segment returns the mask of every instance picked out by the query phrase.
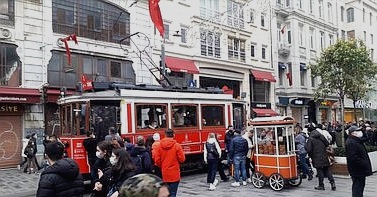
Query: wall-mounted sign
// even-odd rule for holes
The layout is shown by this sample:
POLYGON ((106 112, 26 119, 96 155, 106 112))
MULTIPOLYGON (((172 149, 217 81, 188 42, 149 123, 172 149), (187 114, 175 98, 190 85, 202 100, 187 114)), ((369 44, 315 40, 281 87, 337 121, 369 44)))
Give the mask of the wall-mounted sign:
POLYGON ((8 104, 0 104, 0 115, 19 115, 23 114, 24 109, 23 109, 22 105, 8 104))
POLYGON ((291 100, 290 104, 291 103, 293 105, 306 105, 305 100, 304 98, 299 98, 291 100))
POLYGON ((267 109, 271 109, 271 103, 264 103, 256 102, 252 102, 251 104, 252 108, 260 108, 267 109))

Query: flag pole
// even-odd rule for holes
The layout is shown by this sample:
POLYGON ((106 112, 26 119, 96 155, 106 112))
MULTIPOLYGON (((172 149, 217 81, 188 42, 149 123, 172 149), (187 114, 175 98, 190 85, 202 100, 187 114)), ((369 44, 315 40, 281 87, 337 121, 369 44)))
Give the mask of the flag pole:
POLYGON ((163 76, 163 80, 165 79, 166 75, 166 71, 165 56, 165 36, 163 36, 163 38, 161 46, 161 65, 162 63, 161 68, 161 72, 163 76))

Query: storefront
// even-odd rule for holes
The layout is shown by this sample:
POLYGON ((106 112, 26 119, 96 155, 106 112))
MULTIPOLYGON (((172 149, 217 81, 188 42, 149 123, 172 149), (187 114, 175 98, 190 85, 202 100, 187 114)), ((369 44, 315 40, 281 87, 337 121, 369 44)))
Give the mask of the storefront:
POLYGON ((22 141, 24 128, 23 127, 23 119, 25 111, 27 106, 31 104, 40 103, 41 99, 41 94, 38 89, 12 88, 14 87, 0 87, 0 154, 0 169, 3 168, 15 167, 21 161, 22 141))
POLYGON ((279 114, 273 110, 271 108, 271 103, 251 102, 252 114, 252 118, 259 117, 265 117, 278 116, 279 114))

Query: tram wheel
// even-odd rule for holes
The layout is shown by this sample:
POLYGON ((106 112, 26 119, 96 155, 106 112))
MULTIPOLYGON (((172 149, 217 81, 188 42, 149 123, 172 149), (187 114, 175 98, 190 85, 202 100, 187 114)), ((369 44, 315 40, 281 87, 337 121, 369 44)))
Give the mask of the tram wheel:
POLYGON ((272 174, 269 178, 269 184, 272 189, 276 191, 279 191, 283 189, 284 185, 284 181, 283 177, 279 174, 277 173, 272 174))
POLYGON ((255 172, 254 174, 253 172, 252 179, 252 183, 256 188, 260 188, 264 187, 266 183, 266 179, 264 175, 263 174, 259 172, 255 172))
POLYGON ((288 180, 288 183, 290 186, 297 187, 302 183, 302 178, 299 174, 298 178, 288 180))

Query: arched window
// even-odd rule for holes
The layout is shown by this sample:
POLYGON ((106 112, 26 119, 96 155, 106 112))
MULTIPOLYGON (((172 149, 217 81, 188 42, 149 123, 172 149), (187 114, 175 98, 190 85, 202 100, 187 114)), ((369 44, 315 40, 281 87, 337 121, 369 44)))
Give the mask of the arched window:
POLYGON ((347 21, 348 23, 353 22, 354 22, 354 9, 352 8, 348 8, 347 11, 347 21))

